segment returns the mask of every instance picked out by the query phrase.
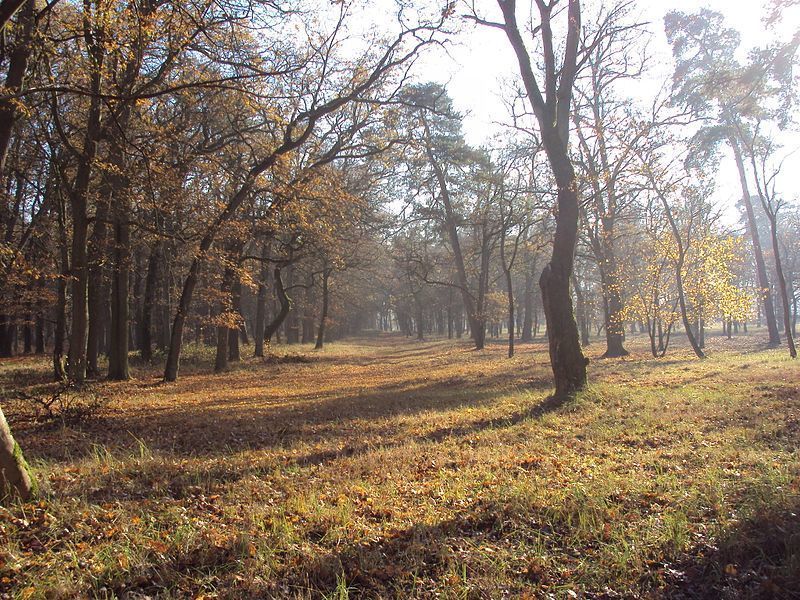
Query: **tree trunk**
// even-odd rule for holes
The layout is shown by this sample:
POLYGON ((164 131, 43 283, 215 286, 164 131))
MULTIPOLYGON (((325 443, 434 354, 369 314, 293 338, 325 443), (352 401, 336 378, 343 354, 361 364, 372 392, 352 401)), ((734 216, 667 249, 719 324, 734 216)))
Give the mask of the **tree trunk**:
POLYGON ((770 228, 773 251, 773 257, 775 265, 778 286, 782 302, 785 334, 790 357, 793 359, 797 358, 797 352, 792 331, 792 320, 786 281, 781 258, 777 226, 777 215, 766 210, 765 205, 765 212, 767 212, 770 224, 770 228))
POLYGON ((322 308, 319 327, 316 340, 315 349, 322 349, 324 345, 325 329, 328 316, 329 302, 329 283, 330 269, 325 269, 323 272, 322 287, 322 308))
POLYGON ((95 94, 91 96, 83 145, 83 149, 76 172, 74 183, 70 192, 72 224, 71 264, 72 284, 71 334, 68 356, 68 372, 70 380, 78 385, 82 384, 86 374, 88 265, 87 261, 88 221, 87 211, 89 187, 101 129, 101 103, 100 94, 103 51, 101 44, 94 43, 89 51, 94 61, 91 76, 91 90, 95 94))
POLYGON ((505 271, 507 291, 508 309, 508 357, 513 358, 515 350, 514 346, 515 336, 515 313, 513 289, 511 270, 506 268, 505 271))
POLYGON ((521 342, 532 342, 533 336, 534 282, 535 261, 530 265, 526 264, 525 275, 525 283, 523 303, 524 307, 523 323, 521 337, 521 342))
MULTIPOLYGON (((76 194, 72 202, 72 224, 73 222, 71 257, 72 292, 71 329, 68 357, 68 373, 70 380, 80 385, 84 381, 86 372, 87 311, 87 275, 86 253, 87 233, 86 198, 84 194, 76 194)), ((86 175, 88 187, 88 172, 86 175)))
POLYGON ((55 315, 53 356, 53 373, 55 381, 63 381, 67 376, 64 364, 64 343, 66 334, 67 282, 70 272, 65 209, 63 199, 59 200, 57 211, 57 217, 59 236, 60 258, 61 274, 57 282, 57 297, 55 315))
POLYGON ((780 340, 767 270, 762 250, 757 223, 746 178, 746 173, 740 148, 736 140, 732 136, 728 141, 732 147, 740 181, 747 218, 748 228, 752 242, 755 260, 757 280, 762 301, 764 315, 766 319, 769 336, 769 345, 774 346, 780 345, 780 340))
POLYGON ((106 270, 105 265, 108 252, 108 230, 109 210, 112 192, 110 185, 106 182, 97 199, 93 230, 88 242, 87 258, 88 262, 87 302, 88 316, 87 350, 86 354, 87 375, 94 377, 99 376, 98 360, 106 328, 108 324, 105 317, 108 304, 108 289, 106 283, 106 270))
POLYGON ((705 358, 705 355, 694 333, 688 317, 688 313, 686 305, 683 283, 682 269, 683 265, 683 256, 681 255, 676 267, 676 281, 679 301, 681 312, 682 320, 687 337, 694 352, 698 358, 705 358))
MULTIPOLYGON (((573 84, 577 66, 577 51, 581 28, 580 3, 576 0, 570 0, 567 9, 567 28, 563 63, 559 74, 553 65, 546 65, 544 97, 538 86, 526 45, 517 24, 515 2, 498 2, 505 21, 504 30, 517 57, 523 82, 540 129, 542 142, 558 188, 557 197, 556 228, 550 262, 545 267, 540 278, 540 285, 547 328, 551 366, 553 371, 556 397, 569 397, 587 385, 587 361, 581 350, 570 290, 570 279, 573 267, 578 225, 578 185, 568 152, 569 116, 573 84)), ((542 30, 543 39, 548 45, 553 43, 552 31, 549 24, 553 3, 539 2, 540 17, 548 19, 548 28, 542 30)))
MULTIPOLYGON (((426 136, 426 151, 430 163, 434 171, 439 189, 439 194, 445 209, 444 227, 452 249, 458 282, 462 297, 462 301, 470 324, 471 334, 477 350, 483 349, 485 345, 485 319, 479 312, 473 297, 469 290, 469 285, 463 256, 456 226, 456 219, 449 192, 446 175, 434 154, 431 142, 431 135, 427 122, 423 122, 426 136)), ((482 285, 479 284, 479 296, 482 292, 482 285)))
POLYGON ((580 286, 576 276, 573 271, 572 280, 573 287, 575 291, 577 320, 580 333, 581 344, 586 347, 590 342, 590 337, 589 324, 587 318, 587 311, 585 299, 582 288, 580 286))
POLYGON ((152 325, 153 311, 155 303, 158 269, 158 264, 161 259, 161 243, 158 241, 152 249, 148 260, 142 311, 142 319, 140 325, 140 343, 139 343, 142 361, 149 362, 152 360, 152 325))
POLYGON ((44 317, 41 313, 36 316, 35 325, 35 354, 40 355, 45 353, 45 321, 44 317))
POLYGON ((124 192, 116 198, 116 203, 114 230, 115 238, 114 261, 112 280, 112 289, 109 369, 108 378, 112 380, 129 380, 129 296, 130 262, 131 258, 130 245, 129 207, 124 192))
POLYGON ((280 307, 278 312, 273 319, 267 326, 264 333, 264 338, 268 344, 271 340, 272 336, 277 332, 291 309, 291 300, 286 293, 283 284, 281 276, 281 269, 278 265, 274 270, 275 291, 280 307))
POLYGON ((11 319, 8 315, 0 315, 0 358, 7 358, 13 356, 14 326, 11 319))
POLYGON ((607 248, 604 254, 607 263, 600 270, 603 293, 607 306, 605 313, 606 344, 607 348, 602 357, 607 358, 612 358, 628 356, 629 352, 624 348, 624 324, 622 320, 623 305, 620 292, 621 286, 616 270, 616 260, 611 249, 607 248))
POLYGON ((228 369, 231 346, 231 332, 233 332, 238 350, 238 328, 234 327, 228 327, 227 323, 230 321, 230 314, 233 310, 233 302, 232 298, 233 294, 234 280, 236 274, 234 270, 231 266, 227 266, 224 271, 221 286, 221 300, 218 307, 218 316, 221 321, 217 324, 216 331, 217 334, 216 345, 215 372, 220 372, 228 369))
POLYGON ((578 208, 577 181, 565 149, 560 153, 552 152, 551 163, 558 187, 557 202, 558 209, 552 255, 540 278, 540 285, 547 329, 549 352, 555 383, 555 396, 567 397, 584 388, 587 382, 587 360, 581 351, 578 329, 574 314, 570 289, 570 278, 572 274, 578 223, 578 208))
POLYGON ((20 34, 8 56, 8 68, 4 87, 5 89, 4 99, 0 100, 0 173, 5 173, 6 160, 14 126, 18 116, 18 110, 22 105, 13 95, 21 90, 28 70, 28 64, 33 47, 32 40, 37 21, 36 16, 37 9, 35 0, 27 0, 20 14, 17 25, 20 34))
POLYGON ((11 495, 16 495, 26 502, 37 494, 37 486, 30 469, 25 460, 21 449, 14 439, 1 407, 0 410, 0 485, 4 499, 11 495))
POLYGON ((266 259, 268 258, 268 244, 264 243, 262 247, 262 259, 260 273, 260 277, 256 299, 256 313, 254 337, 254 356, 259 357, 264 357, 264 333, 266 317, 267 280, 269 276, 269 272, 266 259))
MULTIPOLYGON (((228 360, 231 362, 237 362, 241 360, 239 341, 240 331, 240 327, 238 326, 229 329, 228 340, 228 360)), ((242 319, 241 310, 241 296, 242 288, 240 279, 233 273, 235 279, 232 284, 231 289, 231 309, 235 314, 237 321, 242 319)))
POLYGON ((424 321, 423 306, 421 301, 419 298, 419 293, 414 294, 416 309, 416 323, 417 341, 424 341, 424 321))

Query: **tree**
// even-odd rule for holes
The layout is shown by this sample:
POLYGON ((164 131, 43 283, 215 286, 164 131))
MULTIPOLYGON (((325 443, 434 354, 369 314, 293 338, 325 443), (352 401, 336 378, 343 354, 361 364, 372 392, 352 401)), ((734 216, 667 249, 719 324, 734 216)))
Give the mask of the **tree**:
MULTIPOLYGON (((389 84, 391 78, 400 76, 420 50, 431 43, 439 24, 424 24, 404 29, 395 38, 384 45, 370 67, 365 63, 370 57, 365 57, 358 69, 354 68, 341 84, 328 93, 325 84, 324 74, 332 71, 332 52, 338 40, 335 34, 328 39, 329 48, 319 50, 318 61, 313 64, 322 80, 310 76, 310 81, 298 77, 298 82, 306 87, 293 99, 295 103, 285 124, 279 121, 274 143, 255 155, 245 175, 225 200, 223 207, 208 225, 199 243, 185 279, 172 327, 164 375, 165 381, 173 381, 177 378, 186 317, 189 312, 205 254, 210 250, 220 232, 229 220, 234 217, 244 202, 263 181, 265 175, 279 162, 298 150, 308 141, 323 118, 335 113, 356 100, 364 100, 372 94, 371 102, 382 101, 374 96, 383 92, 391 96, 396 89, 389 84)), ((343 12, 339 24, 340 28, 345 13, 343 12)))
POLYGON ((577 77, 573 116, 578 143, 576 157, 580 177, 587 188, 583 194, 588 199, 581 206, 582 220, 600 276, 603 301, 606 341, 605 359, 629 355, 624 346, 623 301, 624 292, 616 258, 617 226, 630 212, 636 199, 636 156, 635 149, 646 134, 646 129, 636 126, 630 100, 618 97, 617 86, 640 76, 645 68, 646 56, 637 41, 644 34, 642 23, 626 23, 630 4, 626 2, 614 6, 607 15, 601 15, 595 28, 606 31, 586 56, 586 67, 577 77))
POLYGON ((796 35, 787 43, 779 44, 760 52, 751 52, 750 63, 742 65, 736 58, 735 54, 740 44, 740 36, 735 30, 725 27, 722 14, 702 8, 698 13, 690 14, 674 11, 665 15, 665 28, 676 62, 673 80, 673 101, 709 121, 709 125, 701 128, 695 136, 700 148, 711 151, 721 142, 725 142, 731 147, 739 175, 749 231, 753 246, 758 282, 769 333, 769 343, 774 346, 780 345, 780 340, 768 276, 746 174, 742 145, 746 142, 741 135, 746 120, 775 111, 767 106, 778 98, 783 111, 791 98, 791 72, 792 58, 800 42, 800 35, 796 35))
POLYGON ((774 142, 760 134, 759 129, 760 121, 756 126, 751 137, 747 143, 748 153, 750 157, 759 201, 769 222, 772 245, 772 253, 783 311, 784 329, 788 350, 791 358, 798 358, 793 335, 791 311, 786 277, 784 271, 778 229, 778 214, 786 201, 776 191, 777 179, 781 170, 781 165, 774 167, 770 166, 770 161, 775 153, 774 142))
POLYGON ((473 15, 478 23, 498 28, 504 31, 519 63, 521 78, 538 125, 542 143, 557 186, 556 225, 550 262, 545 266, 540 279, 543 306, 546 318, 550 357, 557 397, 567 397, 584 388, 587 382, 586 368, 587 360, 582 353, 577 325, 573 311, 570 286, 578 228, 578 182, 568 152, 568 144, 572 91, 579 65, 579 45, 581 34, 581 6, 579 0, 568 0, 566 14, 566 31, 561 66, 557 65, 552 19, 557 13, 558 1, 535 0, 541 22, 532 32, 540 37, 544 60, 543 89, 533 68, 531 58, 518 24, 515 0, 498 0, 503 22, 491 22, 473 15))

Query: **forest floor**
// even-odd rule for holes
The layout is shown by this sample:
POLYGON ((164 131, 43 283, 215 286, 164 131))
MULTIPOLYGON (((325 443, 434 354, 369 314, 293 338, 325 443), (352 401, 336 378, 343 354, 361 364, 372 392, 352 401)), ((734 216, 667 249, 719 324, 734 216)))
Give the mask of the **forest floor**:
POLYGON ((631 357, 603 361, 600 341, 589 346, 591 388, 566 405, 550 401, 550 372, 544 343, 521 344, 512 360, 500 341, 477 353, 466 342, 413 341, 397 336, 378 336, 333 344, 320 353, 304 346, 278 347, 270 359, 246 359, 225 375, 208 374, 213 361, 205 349, 189 349, 178 383, 161 384, 159 368, 134 365, 134 380, 122 383, 96 382, 83 395, 64 393, 48 408, 55 416, 42 422, 45 407, 31 399, 53 396, 46 359, 25 356, 0 362, 0 395, 9 420, 43 487, 42 501, 0 509, 0 598, 562 598, 800 598, 800 362, 790 361, 785 350, 763 350, 758 336, 708 339, 709 358, 701 362, 679 347, 662 359, 651 359, 643 337, 630 341, 631 357))

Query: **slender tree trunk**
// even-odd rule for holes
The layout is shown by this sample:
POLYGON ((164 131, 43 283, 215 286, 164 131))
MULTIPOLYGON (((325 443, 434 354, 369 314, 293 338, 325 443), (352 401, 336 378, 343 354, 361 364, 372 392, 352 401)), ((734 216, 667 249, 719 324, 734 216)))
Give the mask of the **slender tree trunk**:
POLYGON ((767 324, 769 335, 769 345, 774 346, 780 345, 780 339, 770 285, 758 230, 758 226, 746 177, 746 173, 742 155, 737 141, 732 137, 728 139, 732 148, 739 176, 747 218, 748 228, 752 242, 756 269, 757 280, 759 287, 759 292, 763 306, 763 311, 767 324))
POLYGON ((40 355, 45 353, 45 320, 43 315, 40 312, 35 319, 35 354, 40 355))
POLYGON ((513 358, 515 350, 514 346, 515 338, 515 312, 513 288, 511 270, 509 269, 504 269, 505 271, 507 291, 508 309, 508 357, 513 358))
MULTIPOLYGON (((232 362, 238 362, 241 358, 239 342, 240 330, 239 326, 229 329, 228 340, 228 360, 232 362)), ((237 320, 242 320, 241 309, 241 298, 242 288, 240 279, 237 276, 231 287, 231 309, 235 313, 237 320)))
POLYGON ((254 337, 254 356, 259 357, 264 357, 264 333, 266 317, 267 282, 269 275, 268 264, 266 260, 269 254, 269 248, 267 242, 262 245, 262 259, 260 271, 260 279, 256 299, 256 315, 254 337))
POLYGON ((416 309, 416 323, 417 341, 424 341, 424 319, 423 306, 421 301, 419 297, 419 293, 414 294, 416 309))
POLYGON ((581 343, 584 346, 588 346, 590 342, 589 335, 590 335, 587 317, 587 311, 585 298, 576 276, 573 271, 572 279, 573 287, 575 291, 577 320, 580 333, 581 343))
POLYGON ((325 332, 328 315, 329 305, 329 282, 330 270, 326 268, 323 272, 322 287, 322 307, 319 327, 316 340, 315 349, 322 349, 324 345, 325 332))
POLYGON ((682 271, 684 259, 682 252, 676 266, 676 282, 681 313, 682 320, 688 340, 694 352, 698 358, 705 358, 705 355, 695 334, 689 320, 684 291, 682 271))
POLYGON ((521 337, 521 342, 530 342, 533 338, 533 322, 534 288, 534 279, 533 274, 535 270, 535 260, 532 265, 526 264, 525 275, 525 283, 523 303, 524 309, 523 323, 521 337))
POLYGON ((24 323, 22 327, 23 337, 23 353, 28 354, 32 353, 33 345, 33 332, 31 326, 31 320, 32 318, 30 314, 26 314, 24 317, 24 323))
POLYGON ((275 291, 279 304, 279 309, 275 316, 265 329, 264 338, 268 344, 271 340, 273 335, 277 332, 289 313, 291 306, 291 300, 286 293, 282 280, 280 266, 276 266, 274 270, 275 291))
POLYGON ((94 94, 90 99, 82 152, 77 169, 74 183, 70 192, 72 224, 71 269, 73 279, 71 287, 72 292, 71 331, 68 359, 68 372, 70 380, 78 385, 82 384, 86 376, 88 263, 87 264, 88 219, 87 211, 89 187, 101 129, 101 100, 99 96, 101 85, 104 50, 101 43, 94 39, 92 34, 86 32, 86 37, 93 39, 89 52, 93 62, 90 88, 94 94))
POLYGON ((235 272, 229 265, 224 271, 221 288, 222 299, 219 305, 218 312, 218 316, 221 320, 217 325, 217 339, 215 365, 215 372, 221 372, 228 369, 229 364, 230 334, 232 330, 237 339, 238 344, 238 333, 237 329, 228 327, 227 323, 226 313, 232 309, 232 289, 235 272))
MULTIPOLYGON (((472 295, 469 291, 469 285, 461 246, 456 226, 456 219, 450 196, 446 175, 433 152, 431 136, 427 122, 424 122, 426 141, 426 151, 430 163, 434 171, 439 189, 439 194, 445 209, 444 227, 450 243, 453 255, 459 287, 462 295, 462 300, 470 325, 471 334, 477 350, 483 349, 485 344, 485 319, 480 313, 472 295)), ((482 285, 479 284, 479 296, 482 292, 482 285)))
POLYGON ((66 334, 67 282, 70 272, 68 245, 66 229, 66 219, 64 202, 61 198, 58 204, 57 215, 59 238, 61 274, 57 282, 57 296, 55 314, 53 357, 53 372, 55 381, 63 381, 67 376, 64 364, 64 343, 66 334))
POLYGON ((143 361, 148 362, 152 361, 152 324, 157 284, 158 264, 162 257, 161 248, 161 243, 157 242, 151 251, 147 265, 147 271, 145 279, 145 288, 142 309, 142 317, 140 325, 140 347, 141 357, 143 361))
POLYGON ((797 352, 792 331, 792 321, 790 305, 787 290, 787 286, 782 264, 777 227, 777 215, 766 210, 766 205, 765 208, 770 224, 770 230, 773 250, 773 254, 779 291, 782 302, 785 334, 790 357, 794 359, 797 358, 797 352))
POLYGON ((448 291, 447 321, 447 330, 448 340, 453 338, 453 299, 453 291, 451 287, 448 291))
POLYGON ((606 263, 600 271, 604 297, 607 305, 605 316, 606 341, 607 347, 606 351, 603 355, 604 358, 612 358, 628 356, 629 352, 624 348, 624 324, 622 319, 623 307, 621 296, 621 283, 617 274, 616 259, 611 248, 607 248, 604 253, 606 263))
POLYGON ((95 212, 93 231, 88 241, 87 259, 88 263, 87 301, 88 317, 87 350, 86 354, 87 370, 87 375, 94 377, 99 376, 98 359, 101 350, 103 337, 108 324, 105 318, 108 304, 108 288, 106 284, 106 270, 105 265, 108 252, 108 229, 109 211, 112 193, 111 187, 106 183, 100 191, 95 212))

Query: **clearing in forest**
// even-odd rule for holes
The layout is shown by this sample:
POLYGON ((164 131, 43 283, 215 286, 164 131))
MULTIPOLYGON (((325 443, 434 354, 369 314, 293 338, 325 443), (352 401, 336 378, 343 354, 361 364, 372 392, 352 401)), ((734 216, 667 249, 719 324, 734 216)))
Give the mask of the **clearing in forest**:
POLYGON ((800 460, 800 367, 780 350, 761 350, 754 338, 709 339, 709 360, 698 361, 681 348, 660 361, 650 358, 642 340, 631 342, 632 356, 615 361, 596 358, 604 348, 589 346, 591 389, 563 406, 548 400, 551 376, 544 343, 520 344, 516 357, 507 360, 502 343, 476 353, 466 341, 415 341, 385 336, 338 343, 319 353, 297 345, 293 355, 245 360, 228 373, 211 375, 203 349, 193 347, 177 384, 160 384, 158 370, 138 365, 130 382, 95 382, 82 397, 61 397, 50 409, 74 418, 83 402, 96 403, 88 417, 35 421, 31 415, 45 412, 31 397, 48 398, 48 362, 30 356, 3 361, 0 376, 8 416, 46 491, 45 500, 0 512, 0 593, 18 598, 244 598, 365 597, 369 598, 628 597, 797 597, 800 592, 800 460))

